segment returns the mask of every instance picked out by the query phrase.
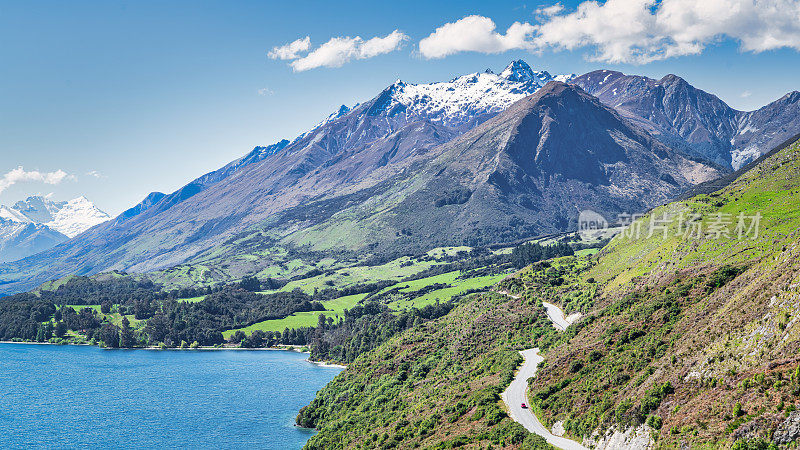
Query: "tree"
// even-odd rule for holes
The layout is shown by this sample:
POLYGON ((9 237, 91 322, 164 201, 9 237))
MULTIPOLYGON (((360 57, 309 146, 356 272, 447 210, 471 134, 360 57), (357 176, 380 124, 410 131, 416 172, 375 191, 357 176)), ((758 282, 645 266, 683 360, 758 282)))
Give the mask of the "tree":
POLYGON ((76 311, 71 307, 65 307, 61 309, 62 315, 62 319, 65 324, 69 329, 76 330, 80 330, 80 323, 76 311))
POLYGON ((67 326, 66 325, 63 321, 58 321, 55 328, 55 333, 56 337, 61 338, 63 338, 66 334, 67 330, 67 326))
POLYGON ((111 348, 118 348, 120 343, 120 334, 118 326, 109 323, 105 323, 101 328, 99 334, 99 340, 102 341, 105 346, 111 348))
POLYGON ((82 308, 78 314, 78 329, 82 329, 85 330, 98 328, 101 325, 96 312, 93 308, 85 307, 87 308, 82 308))
POLYGON ((149 319, 152 315, 149 301, 143 300, 145 301, 139 301, 135 302, 134 307, 134 315, 137 320, 149 319))
POLYGON ((112 306, 113 305, 109 302, 111 301, 104 301, 101 305, 101 313, 105 314, 109 314, 112 306))
POLYGON ((48 322, 47 324, 40 324, 38 328, 36 339, 37 342, 44 342, 48 340, 52 337, 52 324, 48 322))
POLYGON ((168 318, 165 314, 159 313, 148 320, 144 330, 147 336, 148 344, 154 345, 160 342, 164 342, 170 331, 170 323, 168 318))
POLYGON ((124 348, 133 348, 136 344, 136 340, 133 329, 131 328, 130 323, 127 317, 123 316, 120 333, 120 346, 124 348))
POLYGON ((241 330, 237 330, 229 339, 231 343, 237 344, 243 341, 247 337, 245 333, 241 330))
POLYGON ((242 278, 240 284, 239 282, 239 287, 243 289, 248 291, 253 292, 260 290, 261 286, 260 281, 256 278, 252 276, 246 276, 242 278))

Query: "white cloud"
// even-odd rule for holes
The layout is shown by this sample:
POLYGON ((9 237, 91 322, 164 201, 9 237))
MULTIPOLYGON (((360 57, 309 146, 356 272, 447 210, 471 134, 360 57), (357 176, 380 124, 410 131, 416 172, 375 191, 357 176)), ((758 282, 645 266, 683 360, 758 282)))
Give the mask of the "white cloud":
POLYGON ((496 25, 491 19, 482 16, 471 15, 452 23, 448 23, 438 28, 430 35, 419 42, 419 53, 427 59, 441 58, 456 53, 470 51, 490 54, 503 52, 516 49, 534 49, 531 39, 536 27, 528 23, 515 22, 507 29, 505 34, 501 34, 495 31, 496 25))
POLYGON ((298 58, 300 53, 304 53, 308 51, 310 47, 310 37, 306 36, 305 38, 301 38, 282 46, 276 46, 268 53, 268 57, 272 59, 289 60, 298 58))
POLYGON ((68 174, 60 169, 52 172, 26 171, 20 166, 3 175, 0 179, 0 194, 9 187, 20 182, 41 182, 52 185, 58 184, 65 180, 75 180, 76 177, 68 174))
POLYGON ((727 38, 739 41, 741 51, 758 52, 787 47, 800 50, 800 2, 793 0, 609 0, 604 3, 593 1, 582 2, 573 12, 555 14, 542 20, 536 27, 535 47, 539 50, 547 48, 571 50, 591 46, 597 51, 588 59, 613 63, 646 63, 678 56, 700 54, 708 46, 727 38))
POLYGON ((92 170, 88 172, 87 171, 86 175, 91 176, 98 179, 102 178, 106 178, 108 177, 95 170, 92 170))
POLYGON ((365 59, 394 51, 399 49, 408 36, 397 30, 384 37, 375 37, 365 41, 361 36, 352 37, 336 37, 323 44, 306 55, 296 59, 289 64, 295 72, 299 72, 321 67, 340 67, 344 64, 354 59, 365 59))
POLYGON ((535 14, 539 15, 548 16, 553 16, 562 12, 565 8, 561 3, 557 3, 553 5, 546 7, 540 7, 535 10, 535 14))
POLYGON ((258 95, 263 96, 270 96, 274 94, 274 91, 269 88, 265 87, 263 88, 261 88, 257 90, 258 95))
POLYGON ((460 52, 498 53, 510 50, 521 49, 532 51, 592 49, 589 59, 601 62, 642 64, 678 56, 701 54, 708 46, 726 39, 737 41, 741 51, 756 53, 783 48, 800 49, 800 0, 608 0, 604 2, 596 1, 585 1, 572 10, 566 10, 561 3, 539 8, 534 13, 538 23, 514 23, 505 34, 496 33, 494 21, 486 17, 470 16, 442 26, 419 42, 419 51, 425 58, 439 58, 460 52))
POLYGON ((741 96, 743 98, 748 98, 752 96, 752 92, 747 90, 743 92, 742 91, 741 96))

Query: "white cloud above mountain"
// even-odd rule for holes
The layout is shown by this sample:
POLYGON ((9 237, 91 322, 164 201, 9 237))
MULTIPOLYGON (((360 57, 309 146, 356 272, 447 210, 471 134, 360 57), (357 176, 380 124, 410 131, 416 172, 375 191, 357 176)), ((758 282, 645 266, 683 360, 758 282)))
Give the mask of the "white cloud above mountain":
POLYGON ((269 53, 269 57, 273 59, 292 60, 289 64, 296 73, 322 67, 335 68, 357 59, 366 59, 398 50, 409 37, 398 30, 394 30, 393 32, 383 37, 375 37, 365 40, 361 36, 351 37, 334 37, 315 49, 310 50, 310 38, 299 39, 290 43, 273 48, 269 53))
POLYGON ((439 58, 461 52, 499 53, 503 51, 521 49, 537 52, 545 50, 571 50, 586 49, 594 52, 586 54, 588 59, 601 62, 642 64, 673 57, 700 54, 709 46, 726 39, 737 41, 741 51, 758 53, 783 48, 800 49, 800 3, 796 0, 652 0, 609 0, 605 2, 585 1, 572 10, 565 9, 560 3, 537 9, 535 23, 513 23, 504 34, 496 33, 494 21, 486 17, 470 16, 441 26, 419 43, 419 53, 426 58, 439 58))
POLYGON ((3 175, 0 179, 0 193, 15 184, 22 182, 41 182, 46 184, 55 185, 67 180, 76 180, 75 176, 71 175, 60 169, 50 172, 41 172, 36 170, 30 171, 26 171, 21 165, 3 175))
POLYGON ((535 31, 535 27, 528 23, 515 22, 503 34, 496 32, 496 24, 489 18, 476 15, 471 15, 452 23, 448 23, 438 28, 430 35, 419 42, 419 51, 422 56, 429 59, 441 58, 456 53, 469 51, 492 54, 518 49, 533 49, 532 35, 535 31))

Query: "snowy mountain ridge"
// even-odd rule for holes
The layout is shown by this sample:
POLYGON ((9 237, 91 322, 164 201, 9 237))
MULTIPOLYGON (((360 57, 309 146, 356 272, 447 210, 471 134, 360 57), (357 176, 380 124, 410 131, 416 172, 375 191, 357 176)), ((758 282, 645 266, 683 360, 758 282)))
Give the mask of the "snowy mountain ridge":
MULTIPOLYGON (((470 128, 483 120, 504 110, 513 103, 534 93, 550 81, 558 81, 567 82, 575 78, 575 74, 552 75, 546 71, 534 71, 528 64, 521 60, 514 60, 498 75, 490 70, 463 75, 446 82, 438 82, 419 84, 407 83, 399 79, 382 92, 376 105, 369 109, 366 114, 393 117, 404 116, 409 121, 422 119, 456 128, 470 128)), ((328 124, 356 110, 361 104, 357 103, 351 107, 343 105, 307 132, 302 134, 299 139, 328 124)))
POLYGON ((464 75, 447 82, 439 82, 424 84, 411 84, 399 80, 389 87, 391 97, 382 109, 390 114, 401 114, 415 116, 452 127, 468 125, 480 116, 499 113, 515 102, 534 93, 550 81, 561 81, 566 82, 574 78, 575 74, 553 76, 545 71, 534 71, 523 60, 516 60, 509 64, 499 75, 488 69, 484 72, 464 75))
POLYGON ((93 226, 109 220, 110 216, 98 208, 90 201, 83 196, 67 201, 56 202, 41 196, 32 196, 23 201, 19 201, 10 207, 0 205, 0 217, 8 221, 19 223, 28 223, 46 226, 68 237, 74 237, 93 226))

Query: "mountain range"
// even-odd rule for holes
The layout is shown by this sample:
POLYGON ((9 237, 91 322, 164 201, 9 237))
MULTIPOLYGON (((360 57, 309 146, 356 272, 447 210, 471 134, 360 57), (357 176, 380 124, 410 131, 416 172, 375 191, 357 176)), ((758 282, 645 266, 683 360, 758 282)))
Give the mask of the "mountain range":
POLYGON ((23 201, 18 201, 11 207, 0 205, 0 262, 17 260, 51 248, 76 236, 95 225, 111 219, 108 215, 83 196, 72 200, 56 202, 41 196, 32 196, 23 201))
MULTIPOLYGON (((641 212, 667 201, 693 185, 722 175, 769 150, 769 144, 792 136, 800 126, 796 112, 800 95, 795 92, 755 112, 740 112, 671 74, 658 81, 609 71, 592 72, 578 77, 535 71, 522 61, 515 61, 498 74, 486 70, 441 83, 413 84, 397 81, 367 102, 340 108, 312 130, 292 140, 256 148, 244 157, 197 179, 172 194, 154 193, 121 215, 51 249, 0 268, 3 292, 24 290, 65 274, 90 274, 108 270, 153 271, 192 261, 219 262, 219 254, 235 259, 258 248, 277 247, 352 255, 414 253, 439 245, 483 245, 573 229, 579 209, 592 208, 608 215, 641 212)), ((276 263, 267 257, 250 258, 238 275, 276 263)))
POLYGON ((666 143, 729 168, 737 170, 794 135, 800 130, 800 92, 794 91, 755 111, 744 112, 733 109, 717 97, 694 87, 678 76, 670 74, 658 80, 606 70, 597 70, 575 78, 571 81, 630 119, 635 121, 666 143))

